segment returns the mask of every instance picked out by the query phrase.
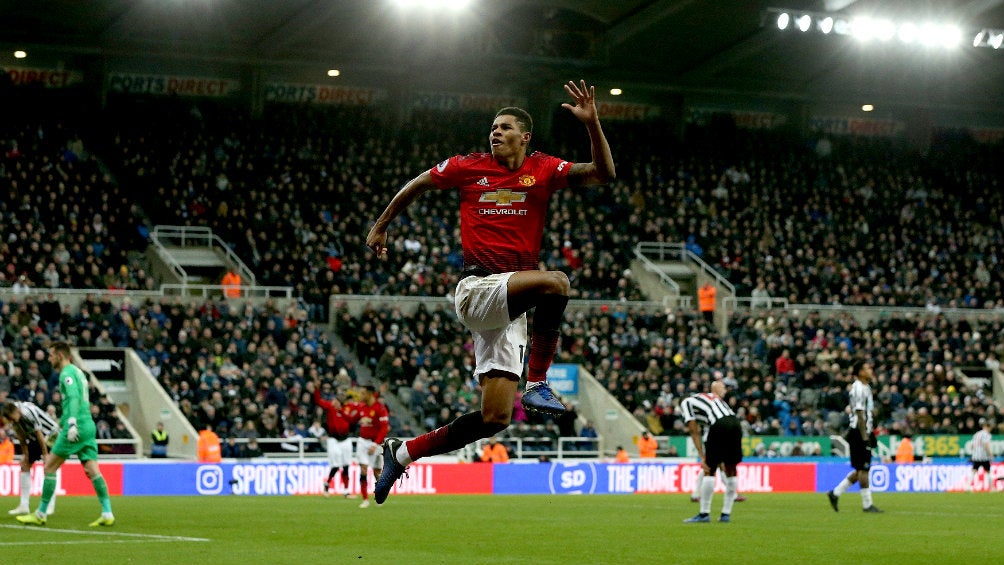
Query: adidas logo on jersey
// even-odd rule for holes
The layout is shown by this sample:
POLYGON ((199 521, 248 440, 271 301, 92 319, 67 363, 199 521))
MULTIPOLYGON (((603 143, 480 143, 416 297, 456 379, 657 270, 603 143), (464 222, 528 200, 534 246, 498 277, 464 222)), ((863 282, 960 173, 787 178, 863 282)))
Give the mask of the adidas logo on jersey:
POLYGON ((489 182, 487 178, 488 177, 481 177, 483 178, 476 183, 476 184, 480 186, 489 187, 489 182))

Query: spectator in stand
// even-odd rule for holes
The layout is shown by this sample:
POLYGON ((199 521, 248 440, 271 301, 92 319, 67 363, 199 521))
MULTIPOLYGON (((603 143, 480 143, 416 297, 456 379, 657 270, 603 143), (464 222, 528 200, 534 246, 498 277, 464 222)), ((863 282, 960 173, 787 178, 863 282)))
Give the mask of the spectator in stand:
POLYGON ((657 440, 647 431, 643 431, 638 440, 637 445, 639 453, 639 458, 645 459, 648 458, 654 458, 658 447, 657 440))
POLYGON ((895 463, 900 464, 913 463, 915 458, 915 449, 911 434, 907 432, 903 434, 897 449, 895 457, 895 463))
POLYGON ((497 437, 493 436, 489 440, 484 446, 480 458, 481 462, 502 463, 509 463, 509 456, 508 451, 505 446, 499 441, 497 437))
POLYGON ((199 433, 197 444, 197 459, 201 462, 216 463, 220 462, 222 456, 219 436, 215 432, 211 422, 207 422, 204 427, 199 433))
POLYGON ((229 299, 235 299, 240 297, 242 293, 241 289, 242 279, 240 275, 236 272, 235 268, 230 267, 222 278, 221 283, 224 292, 224 296, 229 299))
POLYGON ((699 309, 706 322, 713 325, 717 298, 717 287, 709 280, 698 289, 698 297, 699 309))

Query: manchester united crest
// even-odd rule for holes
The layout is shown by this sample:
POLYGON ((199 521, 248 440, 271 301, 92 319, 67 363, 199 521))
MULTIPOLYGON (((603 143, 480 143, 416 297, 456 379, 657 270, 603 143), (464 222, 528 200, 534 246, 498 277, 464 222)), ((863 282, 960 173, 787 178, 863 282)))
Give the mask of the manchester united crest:
POLYGON ((521 175, 518 180, 521 185, 529 187, 534 185, 536 181, 535 177, 531 175, 521 175))

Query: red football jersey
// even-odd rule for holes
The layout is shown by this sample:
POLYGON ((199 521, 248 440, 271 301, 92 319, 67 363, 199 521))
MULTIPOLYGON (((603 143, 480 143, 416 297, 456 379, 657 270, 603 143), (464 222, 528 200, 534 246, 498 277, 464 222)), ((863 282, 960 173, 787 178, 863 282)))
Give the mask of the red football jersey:
POLYGON ((461 236, 465 267, 480 267, 494 273, 537 269, 548 201, 554 192, 567 186, 567 176, 572 163, 538 152, 526 156, 523 166, 514 172, 503 167, 488 153, 474 153, 464 156, 454 156, 432 168, 430 174, 439 189, 456 188, 460 189, 460 208, 461 236))
POLYGON ((350 421, 345 415, 344 411, 346 407, 335 408, 333 403, 322 398, 319 390, 315 389, 313 396, 316 404, 325 410, 326 415, 327 431, 331 436, 339 440, 343 440, 348 436, 350 425, 350 421))
POLYGON ((373 404, 368 405, 363 402, 353 402, 347 411, 347 416, 354 422, 359 422, 359 436, 379 444, 383 443, 389 431, 389 415, 386 406, 377 399, 373 404))

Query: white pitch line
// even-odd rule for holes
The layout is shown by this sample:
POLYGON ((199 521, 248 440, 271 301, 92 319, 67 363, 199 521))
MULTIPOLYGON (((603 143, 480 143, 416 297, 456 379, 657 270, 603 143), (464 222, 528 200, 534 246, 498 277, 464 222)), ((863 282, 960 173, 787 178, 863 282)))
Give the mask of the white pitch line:
MULTIPOLYGON (((208 542, 212 540, 205 538, 178 536, 171 536, 151 534, 105 531, 89 530, 87 531, 18 525, 0 525, 0 527, 14 529, 42 532, 47 532, 64 533, 82 535, 104 536, 127 537, 140 538, 140 541, 149 541, 153 540, 160 541, 177 541, 208 542)), ((63 543, 80 543, 78 542, 60 542, 63 543)), ((0 545, 11 545, 4 543, 0 542, 0 545)))
POLYGON ((67 541, 46 541, 24 542, 0 542, 0 547, 27 545, 35 546, 48 545, 72 545, 95 544, 118 544, 141 543, 167 543, 175 540, 159 539, 150 540, 134 539, 128 540, 89 540, 67 541))

